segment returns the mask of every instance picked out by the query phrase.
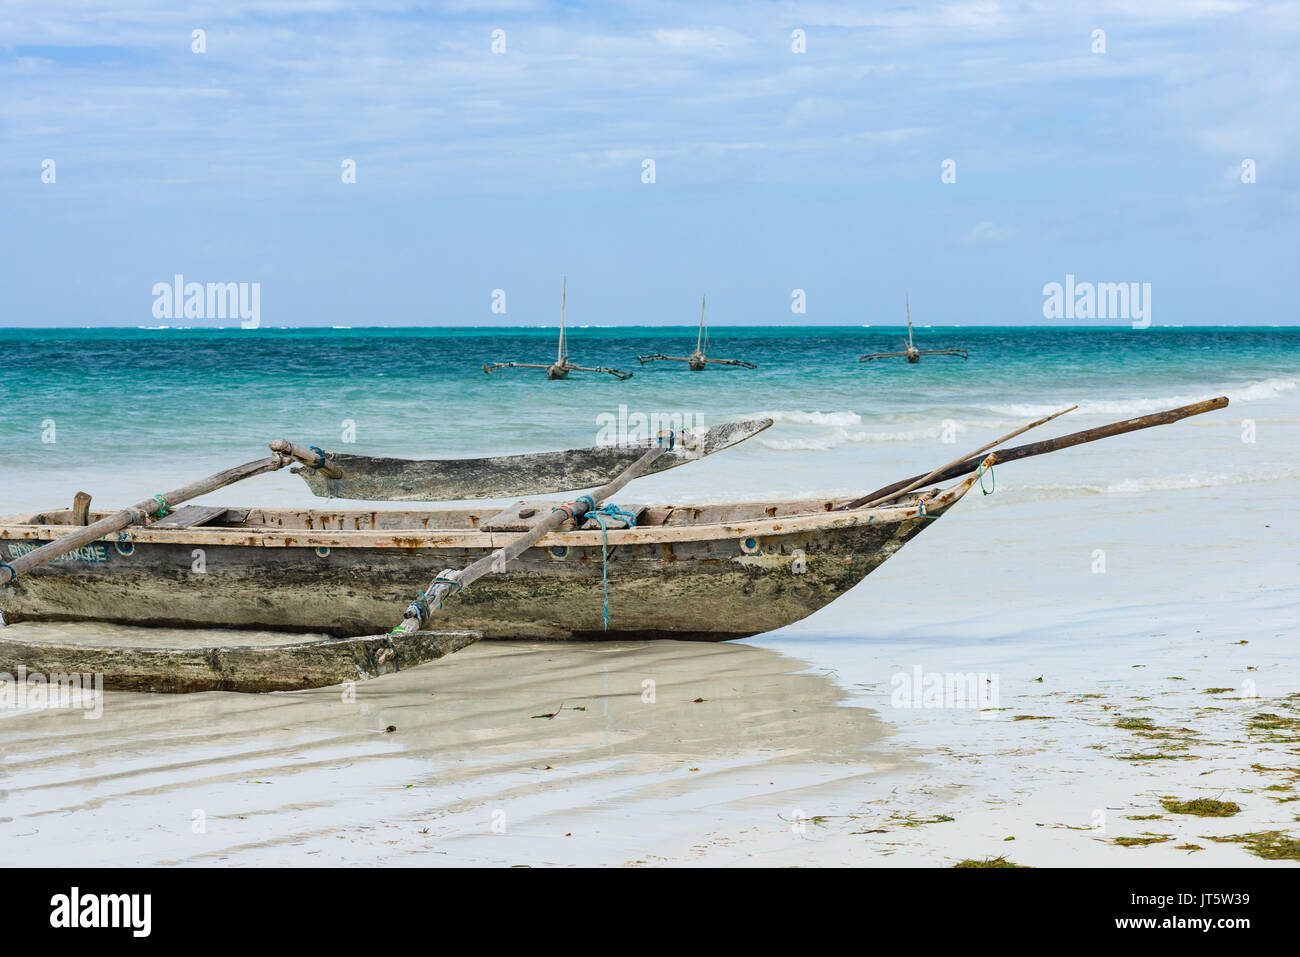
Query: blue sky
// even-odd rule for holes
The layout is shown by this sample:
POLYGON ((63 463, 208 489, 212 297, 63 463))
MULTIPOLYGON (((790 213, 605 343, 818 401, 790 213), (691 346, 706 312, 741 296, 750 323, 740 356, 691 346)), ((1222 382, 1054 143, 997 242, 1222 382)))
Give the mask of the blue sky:
POLYGON ((554 323, 561 275, 567 272, 571 323, 691 324, 703 291, 717 324, 853 324, 898 322, 905 287, 918 323, 1042 324, 1043 285, 1075 275, 1079 281, 1151 283, 1153 324, 1296 324, 1300 205, 1300 4, 1194 0, 1111 3, 578 3, 92 2, 5 0, 0 12, 0 324, 14 326, 152 325, 155 282, 260 282, 263 325, 469 325, 554 323), (491 313, 492 290, 506 290, 506 315, 491 313), (805 290, 807 313, 791 313, 792 290, 805 290), (341 182, 342 160, 356 160, 357 182, 341 182), (1254 160, 1257 182, 1240 182, 1244 159, 1254 160), (193 53, 192 30, 205 30, 206 53, 193 53), (956 182, 941 182, 943 160, 955 160, 956 182), (792 51, 792 31, 805 31, 806 53, 792 51), (44 160, 55 160, 55 183, 41 182, 44 160), (505 31, 505 53, 492 52, 493 30, 505 31), (642 182, 643 160, 655 161, 655 183, 642 182), (1092 53, 1096 29, 1105 30, 1106 52, 1092 53))

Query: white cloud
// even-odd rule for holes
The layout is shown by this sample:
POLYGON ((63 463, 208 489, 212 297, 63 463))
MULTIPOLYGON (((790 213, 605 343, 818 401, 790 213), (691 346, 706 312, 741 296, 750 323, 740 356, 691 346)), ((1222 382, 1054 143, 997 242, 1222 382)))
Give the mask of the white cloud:
POLYGON ((1011 229, 998 226, 991 222, 985 221, 977 224, 966 235, 964 241, 968 244, 982 244, 1000 242, 1010 239, 1014 234, 1011 229))

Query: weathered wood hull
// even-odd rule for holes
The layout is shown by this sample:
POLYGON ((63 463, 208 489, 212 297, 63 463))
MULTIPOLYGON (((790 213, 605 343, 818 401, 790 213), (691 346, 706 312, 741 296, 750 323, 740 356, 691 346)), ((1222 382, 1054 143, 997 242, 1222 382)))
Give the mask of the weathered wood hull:
MULTIPOLYGON (((693 516, 709 507, 660 507, 649 510, 657 524, 608 532, 609 627, 605 627, 601 532, 571 531, 548 536, 500 574, 487 576, 446 604, 436 627, 481 631, 486 638, 623 639, 653 638, 724 640, 754 635, 799 621, 847 591, 940 515, 969 488, 969 480, 918 507, 912 499, 897 507, 833 512, 834 502, 731 506, 742 520, 697 524, 693 516)), ((464 511, 449 514, 465 528, 399 527, 420 513, 328 512, 248 512, 254 523, 226 528, 133 529, 125 541, 100 541, 0 587, 0 610, 7 620, 88 620, 147 625, 276 629, 343 636, 386 633, 435 571, 464 567, 512 537, 512 533, 479 531, 481 516, 464 511)), ((0 556, 14 556, 54 537, 67 527, 0 520, 0 556)))
POLYGON ((64 643, 10 639, 0 630, 0 671, 22 683, 24 675, 44 675, 53 683, 73 675, 100 675, 107 690, 179 693, 206 691, 273 692, 325 687, 382 676, 440 658, 480 639, 479 633, 467 631, 423 631, 401 636, 377 635, 255 645, 213 645, 211 631, 202 633, 207 640, 178 647, 134 647, 116 644, 64 643))
MULTIPOLYGON (((644 440, 618 445, 563 451, 463 459, 420 460, 356 455, 327 451, 323 458, 339 475, 335 479, 312 467, 294 469, 317 497, 399 502, 424 502, 496 498, 524 494, 543 495, 604 485, 638 459, 656 441, 648 435, 644 440)), ((674 446, 641 474, 649 475, 695 461, 747 440, 770 426, 771 418, 725 423, 693 429, 688 440, 674 446)))

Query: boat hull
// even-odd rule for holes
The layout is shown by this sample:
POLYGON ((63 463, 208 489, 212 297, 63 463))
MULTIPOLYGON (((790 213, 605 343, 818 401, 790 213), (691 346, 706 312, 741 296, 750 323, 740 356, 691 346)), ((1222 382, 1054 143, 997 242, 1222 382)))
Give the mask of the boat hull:
MULTIPOLYGON (((609 531, 606 563, 598 530, 549 535, 500 573, 486 576, 446 605, 435 627, 476 630, 489 638, 726 640, 750 636, 797 622, 842 595, 939 516, 969 485, 965 483, 923 509, 910 507, 806 515, 696 527, 675 525, 609 531), (605 620, 605 581, 608 586, 608 624, 605 620)), ((403 609, 439 570, 463 568, 513 536, 480 532, 139 529, 126 541, 100 541, 0 587, 0 609, 8 622, 85 620, 203 628, 260 628, 342 636, 388 632, 400 619, 403 609)), ((56 536, 50 530, 0 523, 0 554, 14 556, 56 536)))
MULTIPOLYGON (((612 545, 608 559, 609 623, 605 628, 601 547, 558 546, 530 549, 504 573, 486 577, 449 603, 438 618, 439 627, 481 630, 486 637, 581 639, 661 638, 723 640, 749 636, 800 620, 844 593, 922 529, 927 520, 768 536, 749 554, 738 540, 612 545)), ((489 548, 274 548, 186 543, 136 544, 126 556, 108 542, 69 561, 50 564, 2 588, 5 620, 94 620, 143 625, 285 629, 342 636, 385 632, 400 620, 402 610, 439 569, 462 567, 490 552, 489 548), (196 551, 202 551, 203 572, 195 572, 196 551)))

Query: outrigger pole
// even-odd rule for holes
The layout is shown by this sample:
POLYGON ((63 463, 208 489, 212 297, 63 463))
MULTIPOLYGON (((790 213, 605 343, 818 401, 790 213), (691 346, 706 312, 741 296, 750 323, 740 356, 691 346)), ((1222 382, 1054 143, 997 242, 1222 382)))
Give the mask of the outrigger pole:
POLYGON ((686 362, 690 371, 701 371, 709 364, 736 366, 751 369, 758 368, 755 364, 743 360, 733 359, 709 359, 706 355, 708 345, 707 328, 705 321, 705 305, 706 297, 702 296, 701 314, 696 348, 689 357, 670 356, 658 353, 636 356, 642 365, 655 361, 677 361, 686 362))
MULTIPOLYGON (((1221 396, 1173 409, 1146 415, 1072 433, 1052 439, 993 451, 998 463, 1002 464, 1028 457, 1044 454, 1109 437, 1176 422, 1182 419, 1223 408, 1230 403, 1226 397, 1221 396)), ((840 506, 838 510, 850 510, 864 507, 870 504, 892 500, 896 495, 930 482, 943 482, 976 471, 981 464, 975 453, 971 457, 947 465, 930 473, 919 475, 890 484, 840 506)), ((1012 434, 1043 423, 1063 413, 1057 413, 1012 434)), ((1008 438, 1003 436, 995 445, 1008 438)))
POLYGON ((262 473, 278 470, 295 461, 321 470, 321 474, 336 479, 340 473, 326 463, 324 453, 314 448, 305 448, 281 438, 268 444, 273 455, 224 470, 176 490, 155 495, 130 508, 122 509, 7 562, 0 562, 0 584, 10 581, 67 553, 134 525, 147 526, 151 519, 158 519, 169 514, 171 507, 262 473))
POLYGON ((910 318, 910 302, 905 290, 905 303, 907 311, 907 320, 908 336, 904 342, 905 350, 901 352, 892 352, 870 353, 859 357, 859 362, 868 362, 877 359, 895 357, 903 357, 911 364, 918 363, 922 355, 955 355, 968 360, 968 354, 966 350, 957 348, 926 350, 920 350, 914 347, 912 325, 910 318))
POLYGON ((633 373, 606 367, 583 367, 568 362, 565 323, 565 307, 567 295, 567 274, 562 281, 561 321, 556 363, 550 364, 540 364, 509 362, 485 364, 482 370, 487 374, 507 368, 523 368, 546 369, 548 379, 555 380, 566 378, 570 372, 598 372, 612 375, 621 381, 632 377, 633 373))

